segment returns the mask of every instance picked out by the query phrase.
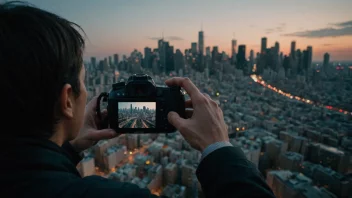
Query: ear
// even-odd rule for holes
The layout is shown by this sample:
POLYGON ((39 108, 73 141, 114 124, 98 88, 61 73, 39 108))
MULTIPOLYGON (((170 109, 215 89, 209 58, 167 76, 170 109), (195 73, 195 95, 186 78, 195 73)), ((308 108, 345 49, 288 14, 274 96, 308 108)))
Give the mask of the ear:
POLYGON ((73 117, 73 107, 74 103, 73 98, 73 92, 72 88, 70 84, 65 84, 62 89, 60 97, 60 108, 62 115, 68 119, 72 119, 73 117))

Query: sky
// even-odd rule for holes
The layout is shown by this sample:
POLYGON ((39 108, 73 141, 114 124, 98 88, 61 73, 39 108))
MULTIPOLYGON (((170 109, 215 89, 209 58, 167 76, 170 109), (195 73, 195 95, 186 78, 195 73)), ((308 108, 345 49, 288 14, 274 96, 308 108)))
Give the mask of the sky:
POLYGON ((220 50, 229 53, 231 49, 231 41, 234 37, 239 45, 245 43, 248 57, 251 49, 258 53, 260 46, 260 41, 263 36, 268 37, 268 47, 273 46, 277 40, 280 44, 280 49, 285 54, 289 53, 291 41, 295 40, 297 48, 304 49, 309 45, 313 46, 313 60, 322 62, 324 53, 329 52, 332 60, 352 60, 352 0, 222 0, 81 0, 28 0, 33 4, 40 8, 50 11, 78 24, 84 29, 87 35, 87 45, 85 53, 85 60, 94 55, 100 59, 115 53, 129 55, 135 48, 143 53, 146 46, 153 48, 157 48, 157 40, 164 35, 165 40, 169 41, 172 46, 183 51, 191 46, 191 42, 198 42, 198 31, 203 29, 205 37, 205 46, 219 46, 220 50))
POLYGON ((119 109, 125 109, 125 108, 129 109, 131 104, 132 104, 133 108, 137 107, 138 109, 138 106, 141 110, 142 109, 144 105, 146 108, 153 109, 155 110, 156 108, 156 103, 154 102, 119 102, 118 107, 119 105, 119 109))

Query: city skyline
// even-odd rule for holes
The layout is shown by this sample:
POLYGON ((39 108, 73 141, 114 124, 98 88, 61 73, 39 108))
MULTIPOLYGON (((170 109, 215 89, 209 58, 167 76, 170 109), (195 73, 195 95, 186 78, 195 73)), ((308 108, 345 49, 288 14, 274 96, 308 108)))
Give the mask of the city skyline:
POLYGON ((30 0, 29 2, 40 8, 53 12, 78 24, 84 29, 87 35, 87 45, 85 55, 86 60, 93 55, 100 59, 116 53, 128 56, 135 49, 143 52, 144 47, 157 48, 157 40, 163 36, 172 45, 177 49, 183 50, 191 47, 191 42, 198 42, 198 32, 202 28, 204 32, 204 47, 211 46, 219 46, 220 51, 224 51, 229 54, 231 50, 231 39, 237 39, 237 45, 246 44, 246 55, 252 49, 256 52, 260 52, 260 40, 263 36, 268 38, 268 46, 273 46, 276 41, 280 42, 280 47, 284 54, 289 54, 291 41, 295 40, 297 44, 296 49, 304 49, 309 45, 313 46, 313 61, 322 61, 324 53, 328 52, 331 56, 331 61, 344 61, 352 59, 352 13, 348 12, 352 2, 348 0, 338 1, 323 1, 313 0, 309 2, 304 1, 286 2, 274 0, 262 2, 258 1, 238 1, 234 2, 225 0, 220 2, 206 1, 191 1, 164 2, 158 0, 145 2, 133 0, 129 1, 119 1, 107 0, 98 2, 78 0, 73 2, 63 0, 59 2, 38 0, 30 0))
POLYGON ((131 104, 132 104, 133 108, 138 107, 136 108, 143 109, 143 106, 145 106, 145 107, 150 109, 151 110, 155 110, 156 108, 156 103, 154 102, 119 102, 118 107, 119 105, 119 109, 129 109, 131 104))

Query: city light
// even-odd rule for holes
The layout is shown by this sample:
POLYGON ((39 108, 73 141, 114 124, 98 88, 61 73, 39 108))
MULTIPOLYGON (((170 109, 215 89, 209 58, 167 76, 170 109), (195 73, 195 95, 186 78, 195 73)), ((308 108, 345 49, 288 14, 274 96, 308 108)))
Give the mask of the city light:
MULTIPOLYGON (((299 101, 305 102, 305 103, 314 105, 322 107, 324 107, 324 106, 325 105, 315 103, 312 101, 308 99, 297 97, 299 96, 293 96, 293 95, 289 93, 285 93, 285 92, 269 84, 265 83, 265 81, 263 80, 259 80, 257 79, 262 79, 261 76, 258 76, 253 74, 253 75, 250 76, 253 81, 258 83, 265 87, 270 89, 278 93, 291 99, 295 99, 299 101)), ((325 106, 327 109, 336 111, 341 113, 348 114, 349 112, 345 110, 337 108, 330 106, 325 106)), ((351 114, 352 116, 352 112, 350 112, 351 114)))
POLYGON ((149 165, 150 163, 150 161, 148 159, 146 162, 146 165, 149 165))

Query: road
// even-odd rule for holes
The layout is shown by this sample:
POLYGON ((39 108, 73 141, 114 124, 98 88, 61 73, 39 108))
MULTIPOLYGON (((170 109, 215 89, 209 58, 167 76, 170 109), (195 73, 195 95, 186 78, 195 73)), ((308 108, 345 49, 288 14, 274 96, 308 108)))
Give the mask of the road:
POLYGON ((147 120, 142 119, 137 117, 133 117, 131 118, 130 118, 120 121, 119 128, 155 128, 155 124, 147 120))
MULTIPOLYGON (((317 106, 328 109, 329 110, 336 111, 341 113, 348 114, 352 115, 352 112, 335 107, 333 107, 329 105, 319 104, 309 99, 303 98, 296 96, 293 95, 289 93, 287 93, 267 83, 263 80, 261 76, 254 74, 253 74, 250 76, 253 81, 263 86, 264 87, 268 88, 282 95, 291 99, 303 102, 309 104, 317 106)), ((256 66, 254 66, 253 71, 254 72, 256 72, 256 66)))

